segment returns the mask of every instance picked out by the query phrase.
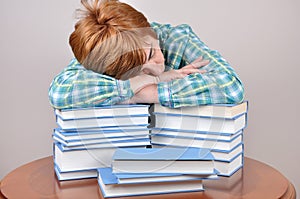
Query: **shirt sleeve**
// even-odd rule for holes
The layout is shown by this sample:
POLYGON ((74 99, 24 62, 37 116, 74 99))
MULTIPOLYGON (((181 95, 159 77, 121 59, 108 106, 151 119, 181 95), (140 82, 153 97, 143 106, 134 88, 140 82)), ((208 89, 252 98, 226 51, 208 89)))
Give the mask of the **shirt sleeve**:
POLYGON ((165 58, 165 65, 171 69, 178 69, 190 63, 201 56, 211 62, 202 68, 208 72, 201 74, 192 74, 183 79, 180 79, 169 82, 158 84, 158 90, 159 100, 162 105, 174 108, 186 106, 193 106, 206 104, 229 103, 240 103, 244 98, 244 89, 241 81, 234 70, 218 51, 212 50, 207 47, 192 30, 190 26, 184 24, 174 27, 168 24, 164 25, 156 23, 152 23, 152 27, 157 33, 161 48, 165 58))
POLYGON ((55 77, 50 86, 49 91, 49 96, 50 104, 55 108, 60 109, 92 107, 95 106, 116 104, 122 101, 130 99, 133 95, 133 91, 131 90, 129 80, 125 81, 117 80, 111 77, 93 72, 84 68, 76 59, 73 59, 67 67, 59 74, 55 77))

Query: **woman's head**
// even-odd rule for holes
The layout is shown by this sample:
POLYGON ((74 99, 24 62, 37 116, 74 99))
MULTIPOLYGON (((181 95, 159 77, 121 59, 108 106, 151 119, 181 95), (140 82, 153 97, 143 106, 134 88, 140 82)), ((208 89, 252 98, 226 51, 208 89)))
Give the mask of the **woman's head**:
POLYGON ((76 23, 74 32, 70 36, 69 42, 75 56, 80 63, 86 68, 99 73, 104 73, 118 79, 124 79, 124 75, 130 71, 130 74, 138 73, 140 71, 141 67, 147 60, 147 56, 144 49, 145 45, 144 40, 145 35, 155 37, 155 34, 151 28, 149 23, 144 15, 127 4, 114 0, 106 0, 102 1, 96 0, 92 1, 86 0, 81 0, 81 2, 85 8, 82 18, 76 23))

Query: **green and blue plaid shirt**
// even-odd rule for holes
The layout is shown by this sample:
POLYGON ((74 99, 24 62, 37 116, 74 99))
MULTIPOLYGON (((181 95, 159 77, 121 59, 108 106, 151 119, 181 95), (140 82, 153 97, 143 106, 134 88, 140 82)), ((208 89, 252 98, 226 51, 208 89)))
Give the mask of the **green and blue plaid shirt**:
MULTIPOLYGON (((184 78, 158 84, 158 92, 159 100, 161 104, 172 108, 205 104, 228 103, 238 103, 244 100, 244 89, 242 83, 233 69, 217 51, 211 50, 201 41, 188 25, 181 25, 174 27, 155 23, 151 23, 152 27, 158 35, 161 49, 164 55, 166 68, 178 69, 190 63, 202 55, 204 59, 210 60, 209 64, 201 68, 207 71, 205 74, 191 74, 184 78)), ((49 90, 49 97, 51 105, 55 108, 62 109, 84 107, 89 107, 116 104, 129 99, 134 95, 131 89, 129 80, 117 80, 111 77, 93 72, 84 68, 76 59, 72 59, 69 65, 59 74, 54 79, 49 90)))

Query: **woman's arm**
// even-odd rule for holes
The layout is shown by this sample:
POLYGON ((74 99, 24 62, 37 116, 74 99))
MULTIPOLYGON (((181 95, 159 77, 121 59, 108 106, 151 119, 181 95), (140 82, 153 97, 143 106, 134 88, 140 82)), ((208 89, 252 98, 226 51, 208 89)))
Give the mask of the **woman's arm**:
POLYGON ((125 81, 119 81, 115 79, 108 76, 103 75, 87 70, 74 58, 70 63, 67 68, 54 78, 49 89, 49 97, 50 103, 54 108, 61 109, 84 107, 90 107, 102 105, 109 105, 116 104, 122 101, 130 99, 134 94, 130 86, 129 80, 125 81))
POLYGON ((201 56, 205 59, 210 61, 209 64, 201 68, 207 72, 200 75, 200 73, 192 74, 183 79, 175 80, 171 82, 162 83, 158 84, 158 94, 160 103, 165 106, 172 107, 192 106, 204 104, 221 103, 238 103, 244 100, 244 89, 242 83, 233 69, 229 64, 217 51, 211 50, 200 40, 188 25, 182 25, 174 27, 167 25, 162 25, 157 23, 153 23, 152 26, 157 33, 165 59, 165 64, 169 66, 169 68, 174 69, 181 68, 189 64, 201 56))

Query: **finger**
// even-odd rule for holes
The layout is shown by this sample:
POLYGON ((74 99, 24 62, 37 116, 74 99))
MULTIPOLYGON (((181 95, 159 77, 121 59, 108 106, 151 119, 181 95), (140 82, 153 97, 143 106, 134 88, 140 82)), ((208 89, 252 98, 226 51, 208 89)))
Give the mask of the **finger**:
POLYGON ((202 74, 206 72, 205 70, 201 70, 193 68, 191 69, 180 69, 179 72, 185 74, 202 73, 200 74, 202 74))
POLYGON ((199 62, 203 60, 203 56, 201 56, 199 57, 192 62, 192 63, 197 62, 199 62))
POLYGON ((207 63, 208 65, 210 61, 208 60, 203 60, 199 62, 196 62, 194 64, 194 62, 190 64, 195 68, 200 68, 207 65, 207 63))

